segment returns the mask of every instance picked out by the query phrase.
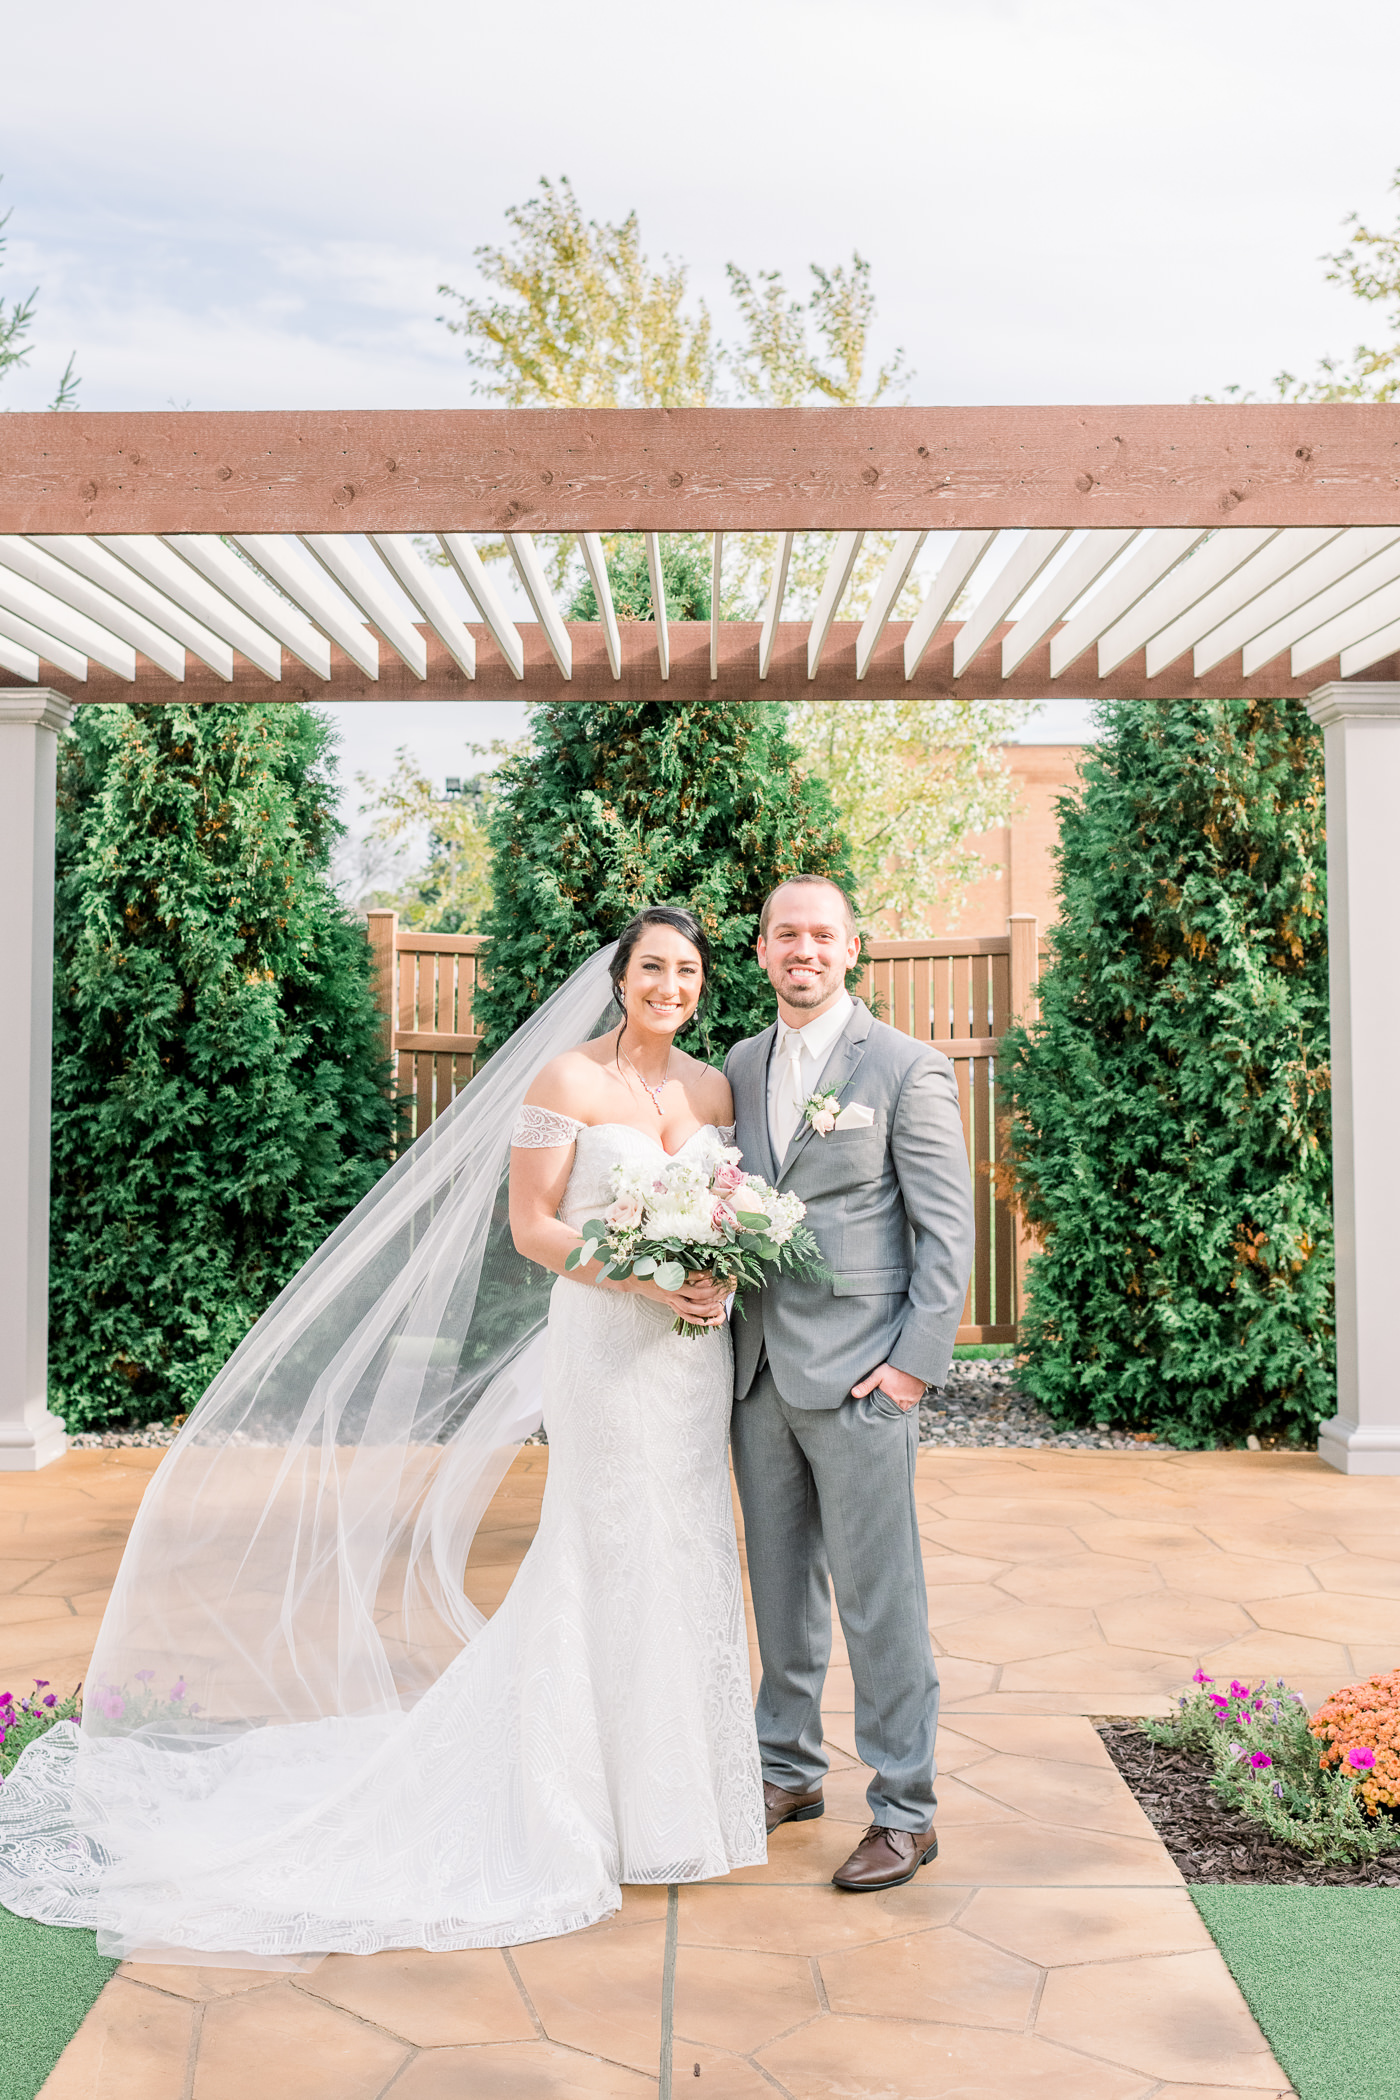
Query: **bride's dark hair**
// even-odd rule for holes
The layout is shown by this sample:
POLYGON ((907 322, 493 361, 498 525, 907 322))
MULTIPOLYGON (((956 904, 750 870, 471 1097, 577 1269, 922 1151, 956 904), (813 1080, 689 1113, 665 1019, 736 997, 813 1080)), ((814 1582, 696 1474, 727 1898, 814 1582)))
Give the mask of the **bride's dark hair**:
POLYGON ((709 988, 712 960, 711 947, 707 934, 697 917, 686 908, 667 905, 644 907, 624 928, 618 937, 616 949, 609 965, 609 974, 617 1007, 625 1014, 622 986, 630 961, 644 930, 651 925, 666 925, 680 933, 697 951, 702 965, 702 1006, 709 988))

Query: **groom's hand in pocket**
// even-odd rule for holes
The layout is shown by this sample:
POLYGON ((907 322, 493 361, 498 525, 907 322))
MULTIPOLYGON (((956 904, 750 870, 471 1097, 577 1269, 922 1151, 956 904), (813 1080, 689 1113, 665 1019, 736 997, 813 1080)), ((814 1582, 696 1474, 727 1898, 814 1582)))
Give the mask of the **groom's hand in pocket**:
POLYGON ((852 1389, 852 1396, 860 1400, 879 1388, 906 1414, 915 1408, 926 1390, 924 1382, 886 1363, 882 1363, 865 1379, 852 1389))

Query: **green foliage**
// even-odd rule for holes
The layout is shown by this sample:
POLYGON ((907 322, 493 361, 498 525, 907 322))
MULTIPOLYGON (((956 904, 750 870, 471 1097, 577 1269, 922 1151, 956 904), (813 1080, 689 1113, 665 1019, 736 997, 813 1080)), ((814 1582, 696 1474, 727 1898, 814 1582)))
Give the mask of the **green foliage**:
MULTIPOLYGON (((667 615, 672 620, 708 620, 711 612, 710 573, 706 542, 702 535, 667 535, 660 537, 660 570, 667 615)), ((605 544, 608 579, 618 620, 654 621, 650 579, 644 540, 638 535, 618 535, 605 544)), ((584 576, 565 617, 588 622, 599 617, 597 598, 591 578, 584 576)))
POLYGON ((26 1748, 58 1723, 81 1719, 83 1704, 81 1686, 65 1697, 51 1691, 47 1680, 35 1679, 33 1690, 17 1698, 8 1692, 0 1693, 0 1782, 10 1773, 26 1748))
MULTIPOLYGON (((0 381, 10 371, 26 364, 34 346, 28 339, 36 314, 38 294, 37 287, 26 296, 7 302, 0 298, 0 381)), ((77 407, 77 395, 81 383, 74 371, 75 355, 70 355, 53 400, 47 405, 50 411, 68 410, 77 407)), ((0 257, 6 245, 3 230, 11 215, 8 211, 0 215, 0 257)))
POLYGON ((1083 799, 1060 801, 1059 887, 1063 914, 1040 985, 1041 1021, 1011 1034, 1002 1074, 1013 1104, 1016 1172, 1026 1217, 1045 1249, 1032 1260, 1022 1385, 1061 1423, 1106 1420, 1197 1448, 1259 1432, 1306 1440, 1335 1406, 1322 737, 1295 701, 1116 702, 1105 711, 1103 741, 1085 765, 1083 799))
MULTIPOLYGON (((454 794, 440 794, 405 748, 399 748, 390 780, 380 785, 362 773, 356 779, 368 797, 360 813, 372 816, 371 838, 400 856, 427 826, 427 852, 423 864, 404 874, 394 887, 369 888, 357 899, 358 909, 395 909, 405 926, 451 934, 478 933, 492 893, 487 822, 496 776, 489 771, 462 779, 454 794)), ((473 756, 499 758, 516 747, 500 739, 487 746, 468 744, 466 748, 473 756)))
POLYGON ((1226 1687, 1198 1669, 1191 1689, 1179 1697, 1177 1711, 1164 1722, 1146 1718, 1139 1724, 1150 1739, 1197 1756, 1210 1766, 1214 1789, 1226 1806, 1261 1824, 1279 1842, 1321 1859, 1340 1863, 1373 1860, 1400 1847, 1400 1822, 1366 1811, 1354 1769, 1323 1770, 1304 1697, 1279 1679, 1249 1684, 1232 1679, 1226 1687))
POLYGON ((776 883, 801 868, 849 880, 847 848, 824 787, 803 777, 779 707, 768 703, 578 705, 559 701, 535 710, 533 747, 501 766, 491 820, 494 896, 482 929, 492 941, 489 985, 477 992, 474 1012, 494 1049, 580 964, 647 903, 676 902, 696 911, 714 945, 716 967, 696 1052, 718 1058, 737 1040, 766 1026, 773 1017, 772 991, 752 952, 761 900, 776 883))
POLYGON ((53 1404, 74 1430, 188 1411, 262 1309, 381 1173, 395 1131, 363 931, 340 908, 325 875, 335 824, 325 760, 332 733, 324 720, 297 706, 84 707, 62 749, 59 784, 55 1015, 51 1360, 53 1404))

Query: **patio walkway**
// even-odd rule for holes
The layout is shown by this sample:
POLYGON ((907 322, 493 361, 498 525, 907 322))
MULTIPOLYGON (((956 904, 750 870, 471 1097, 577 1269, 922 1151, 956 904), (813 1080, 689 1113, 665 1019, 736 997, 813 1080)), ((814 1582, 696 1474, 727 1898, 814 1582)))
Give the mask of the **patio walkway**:
MULTIPOLYGON (((1314 1700, 1350 1678, 1400 1663, 1400 1481, 1341 1478, 1309 1456, 925 1451, 919 1468, 933 1628, 945 1684, 939 1862, 883 1898, 843 1898, 827 1882, 865 1820, 864 1775, 853 1754, 850 1676, 838 1649, 827 1691, 828 1734, 837 1752, 825 1820, 776 1832, 768 1866, 679 1892, 674 1921, 674 2093, 715 2100, 1188 2100, 1271 2100, 1289 2090, 1160 1844, 1105 1755, 1085 1715, 1161 1710, 1200 1658, 1217 1673, 1283 1672, 1314 1700)), ((667 1961, 667 1891, 629 1889, 620 1918, 573 1937, 500 1952, 333 1957, 305 1977, 127 1966, 112 1979, 44 2090, 50 2100, 377 2100, 623 2100, 658 2093, 667 1961)), ((122 1542, 158 1452, 77 1452, 39 1476, 0 1475, 0 1689, 46 1675, 64 1690, 82 1671, 122 1542)), ((480 1535, 467 1586, 485 1609, 497 1602, 532 1534, 547 1454, 530 1448, 511 1469, 480 1535)))

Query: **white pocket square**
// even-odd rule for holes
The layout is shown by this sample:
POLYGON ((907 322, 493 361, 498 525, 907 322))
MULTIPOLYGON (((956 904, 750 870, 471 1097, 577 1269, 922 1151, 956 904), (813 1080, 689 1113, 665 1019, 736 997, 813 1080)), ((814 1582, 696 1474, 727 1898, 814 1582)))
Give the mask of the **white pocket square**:
POLYGON ((874 1110, 865 1104, 853 1102, 844 1106, 837 1116, 834 1127, 838 1130, 870 1127, 874 1121, 874 1110))

